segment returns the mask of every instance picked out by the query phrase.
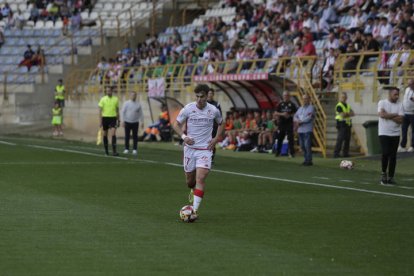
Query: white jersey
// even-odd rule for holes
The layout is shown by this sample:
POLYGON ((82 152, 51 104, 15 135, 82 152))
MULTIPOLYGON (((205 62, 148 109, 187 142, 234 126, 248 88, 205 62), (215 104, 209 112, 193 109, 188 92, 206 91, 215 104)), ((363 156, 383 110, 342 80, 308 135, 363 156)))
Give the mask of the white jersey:
POLYGON ((188 104, 181 110, 176 119, 180 124, 186 123, 186 134, 193 139, 195 143, 191 146, 187 145, 185 146, 197 149, 207 149, 209 143, 212 139, 212 133, 214 122, 215 120, 218 124, 222 124, 222 117, 219 110, 215 106, 211 104, 207 103, 205 107, 201 111, 196 105, 196 101, 188 104))
POLYGON ((405 91, 404 97, 403 100, 403 105, 404 113, 407 114, 414 114, 414 101, 410 99, 414 99, 414 91, 409 87, 407 87, 405 91))
MULTIPOLYGON (((378 134, 380 137, 381 135, 388 136, 400 136, 400 124, 398 124, 392 120, 390 119, 385 119, 380 117, 379 119, 378 134)), ((394 113, 399 115, 402 116, 404 115, 402 105, 400 102, 394 103, 390 102, 387 98, 378 102, 378 111, 379 113, 382 109, 384 110, 388 113, 394 113)))

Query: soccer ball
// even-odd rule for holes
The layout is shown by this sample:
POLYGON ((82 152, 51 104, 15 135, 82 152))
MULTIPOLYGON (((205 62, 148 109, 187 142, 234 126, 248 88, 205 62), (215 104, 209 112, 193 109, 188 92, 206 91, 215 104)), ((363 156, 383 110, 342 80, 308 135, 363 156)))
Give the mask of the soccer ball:
POLYGON ((349 170, 353 169, 354 165, 354 162, 352 161, 346 160, 342 160, 340 164, 340 168, 344 169, 348 169, 349 170))
POLYGON ((187 206, 182 207, 179 213, 180 217, 180 219, 184 222, 189 222, 187 223, 194 222, 196 219, 196 215, 195 215, 193 207, 190 205, 185 205, 187 206))

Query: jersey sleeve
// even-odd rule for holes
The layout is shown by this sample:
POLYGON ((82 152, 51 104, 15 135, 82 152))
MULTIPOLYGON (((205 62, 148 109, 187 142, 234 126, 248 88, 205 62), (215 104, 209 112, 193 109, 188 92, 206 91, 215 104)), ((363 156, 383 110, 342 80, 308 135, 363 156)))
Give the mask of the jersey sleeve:
POLYGON ((386 110, 385 109, 383 103, 385 102, 381 101, 383 100, 379 101, 378 105, 378 109, 377 112, 381 112, 382 109, 386 110))
POLYGON ((180 123, 181 124, 186 120, 188 116, 187 115, 187 109, 185 106, 179 113, 176 119, 176 121, 180 123))
POLYGON ((103 108, 103 106, 104 98, 101 98, 98 104, 99 107, 102 108, 103 108))

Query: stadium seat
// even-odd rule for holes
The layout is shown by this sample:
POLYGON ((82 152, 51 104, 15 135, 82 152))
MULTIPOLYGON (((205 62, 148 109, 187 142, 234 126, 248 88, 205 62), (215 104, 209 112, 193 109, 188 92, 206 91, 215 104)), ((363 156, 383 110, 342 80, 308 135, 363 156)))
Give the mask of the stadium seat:
POLYGON ((40 20, 38 20, 35 25, 34 28, 38 29, 43 28, 44 28, 44 22, 40 20))
POLYGON ((54 28, 54 22, 49 20, 50 21, 46 21, 45 24, 45 26, 43 26, 47 29, 54 28))

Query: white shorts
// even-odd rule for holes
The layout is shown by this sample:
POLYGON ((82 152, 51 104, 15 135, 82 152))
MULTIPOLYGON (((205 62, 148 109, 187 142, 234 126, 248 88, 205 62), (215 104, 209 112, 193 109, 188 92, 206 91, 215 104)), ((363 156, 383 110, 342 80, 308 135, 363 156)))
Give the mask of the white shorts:
POLYGON ((192 172, 198 168, 205 168, 210 170, 211 168, 212 155, 212 151, 208 150, 203 150, 195 149, 185 146, 184 149, 184 156, 183 160, 184 170, 186 172, 192 172))

